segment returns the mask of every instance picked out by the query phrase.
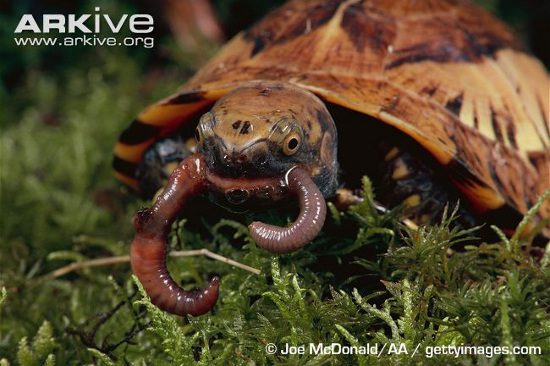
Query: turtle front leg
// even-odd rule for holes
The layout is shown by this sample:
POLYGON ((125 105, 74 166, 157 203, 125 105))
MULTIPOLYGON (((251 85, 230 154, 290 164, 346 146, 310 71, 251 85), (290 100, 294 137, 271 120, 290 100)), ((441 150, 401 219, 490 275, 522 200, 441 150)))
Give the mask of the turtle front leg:
POLYGON ((178 135, 172 135, 155 143, 145 152, 143 160, 138 168, 136 175, 139 182, 140 192, 147 198, 156 197, 161 193, 163 188, 166 184, 170 175, 178 166, 180 162, 195 152, 194 139, 190 139, 186 140, 178 135))
POLYGON ((469 209, 465 200, 460 200, 461 195, 444 172, 436 169, 438 165, 428 160, 432 158, 406 144, 397 146, 383 143, 381 147, 382 158, 377 169, 377 173, 373 180, 375 187, 376 196, 382 205, 390 208, 399 205, 403 205, 403 216, 419 225, 436 223, 440 221, 446 206, 451 205, 451 209, 460 202, 459 215, 459 223, 467 227, 472 227, 476 225, 476 221, 469 209))

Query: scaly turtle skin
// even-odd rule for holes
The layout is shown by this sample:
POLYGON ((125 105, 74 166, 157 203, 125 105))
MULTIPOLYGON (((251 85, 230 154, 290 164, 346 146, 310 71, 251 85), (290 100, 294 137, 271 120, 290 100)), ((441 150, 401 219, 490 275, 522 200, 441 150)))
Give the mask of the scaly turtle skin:
MULTIPOLYGON (((164 283, 150 275, 156 268, 164 269, 164 241, 170 225, 185 198, 206 190, 229 203, 268 202, 294 194, 307 204, 320 204, 313 191, 315 185, 325 197, 332 196, 336 187, 336 134, 329 106, 338 106, 365 116, 364 122, 384 124, 410 137, 431 157, 467 201, 477 217, 511 229, 550 184, 549 77, 542 64, 527 53, 506 26, 482 9, 460 0, 381 0, 361 1, 314 0, 310 1, 291 1, 248 30, 236 36, 176 94, 145 109, 122 134, 115 149, 114 169, 119 180, 136 189, 140 186, 136 175, 147 151, 157 141, 196 121, 206 111, 198 124, 198 151, 184 160, 172 175, 169 185, 152 209, 136 218, 137 235, 132 246, 134 272, 148 272, 139 278, 149 284, 146 288, 159 306, 171 312, 199 314, 208 311, 217 298, 217 281, 210 285, 216 296, 179 293, 178 300, 166 299, 172 287, 160 289, 164 283), (194 307, 199 296, 210 298, 198 311, 183 311, 182 301, 189 301, 194 307), (176 206, 171 195, 181 187, 183 192, 176 206), (139 260, 134 260, 134 252, 141 252, 139 260)), ((293 243, 293 248, 307 243, 285 242, 289 231, 276 233, 261 226, 251 227, 253 234, 265 233, 257 240, 273 250, 280 239, 282 248, 293 243)), ((298 221, 324 219, 320 210, 316 216, 304 207, 298 221)), ((541 217, 550 217, 550 201, 541 208, 541 217)))

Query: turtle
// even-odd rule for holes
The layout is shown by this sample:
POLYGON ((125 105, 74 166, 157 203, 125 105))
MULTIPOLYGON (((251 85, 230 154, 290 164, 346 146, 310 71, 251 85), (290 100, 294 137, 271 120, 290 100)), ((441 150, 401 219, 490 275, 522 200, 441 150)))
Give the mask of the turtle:
MULTIPOLYGON (((550 184, 549 75, 541 62, 531 55, 508 27, 484 9, 463 0, 291 0, 233 38, 176 93, 146 108, 121 134, 115 148, 113 166, 118 180, 150 196, 163 179, 169 180, 151 208, 141 210, 133 217, 136 233, 131 245, 131 267, 155 305, 170 313, 196 316, 209 312, 219 295, 219 277, 211 278, 208 288, 185 292, 169 275, 165 263, 167 234, 188 199, 207 191, 214 201, 230 208, 252 208, 297 199, 301 208, 297 220, 285 228, 254 221, 249 227, 251 235, 258 245, 276 254, 297 250, 315 238, 323 226, 326 213, 325 200, 335 196, 344 183, 342 177, 359 177, 367 171, 380 173, 375 188, 383 205, 391 206, 403 200, 412 220, 420 223, 432 220, 446 203, 458 198, 465 204, 466 225, 484 221, 512 230, 550 184), (184 139, 194 130, 195 147, 184 139)), ((544 202, 538 213, 543 235, 549 236, 550 202, 544 202)))

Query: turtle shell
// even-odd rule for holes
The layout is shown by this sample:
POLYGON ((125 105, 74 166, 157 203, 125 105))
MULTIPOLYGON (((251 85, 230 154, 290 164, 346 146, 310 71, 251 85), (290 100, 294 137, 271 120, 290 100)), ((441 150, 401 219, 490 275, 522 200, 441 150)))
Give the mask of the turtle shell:
MULTIPOLYGON (((261 80, 287 82, 313 92, 324 100, 373 117, 406 133, 427 150, 446 170, 453 181, 479 214, 498 217, 498 223, 508 220, 515 223, 550 185, 549 77, 543 65, 526 51, 518 40, 504 24, 483 9, 461 0, 368 0, 364 1, 314 0, 294 0, 277 9, 250 29, 237 35, 206 65, 174 95, 146 108, 121 135, 115 150, 114 169, 119 180, 133 187, 138 187, 134 174, 146 149, 158 139, 173 132, 205 110, 223 95, 245 83, 261 80)), ((550 217, 550 202, 546 201, 541 210, 542 217, 550 217)))

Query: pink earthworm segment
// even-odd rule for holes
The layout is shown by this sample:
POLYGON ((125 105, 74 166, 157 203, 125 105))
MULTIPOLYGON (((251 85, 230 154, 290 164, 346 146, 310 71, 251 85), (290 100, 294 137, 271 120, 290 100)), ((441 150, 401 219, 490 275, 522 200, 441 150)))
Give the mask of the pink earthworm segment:
POLYGON ((286 253, 294 251, 304 246, 316 237, 322 228, 326 217, 326 204, 322 194, 311 178, 307 171, 299 167, 295 167, 286 173, 286 181, 290 192, 298 196, 300 208, 300 212, 297 219, 288 227, 284 228, 259 222, 254 222, 249 225, 250 234, 258 245, 268 251, 276 253, 286 253))
POLYGON ((136 234, 131 245, 131 263, 133 271, 140 281, 150 298, 152 303, 165 311, 182 316, 187 314, 195 316, 204 314, 211 310, 217 301, 219 290, 219 278, 215 277, 210 280, 210 284, 206 289, 191 291, 185 291, 172 279, 166 268, 166 241, 171 226, 188 198, 198 194, 206 188, 205 164, 201 154, 194 154, 183 160, 170 176, 167 186, 151 208, 139 211, 134 218, 134 223, 136 234))

